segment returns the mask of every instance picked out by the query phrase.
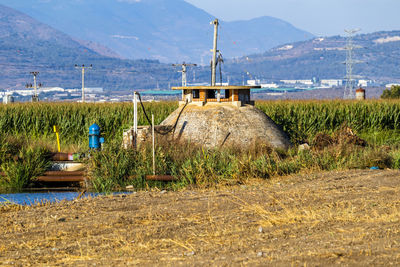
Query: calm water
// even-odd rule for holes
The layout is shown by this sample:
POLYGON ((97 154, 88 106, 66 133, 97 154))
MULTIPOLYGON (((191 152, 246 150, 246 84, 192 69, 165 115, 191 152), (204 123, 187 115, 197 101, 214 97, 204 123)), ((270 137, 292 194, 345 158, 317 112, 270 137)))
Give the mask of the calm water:
MULTIPOLYGON (((29 192, 24 193, 0 194, 0 205, 5 204, 10 204, 31 205, 36 203, 45 202, 59 202, 63 200, 69 201, 73 200, 80 195, 80 192, 33 192, 35 193, 29 192)), ((97 193, 85 193, 81 198, 98 196, 103 194, 97 193)), ((117 192, 116 194, 131 194, 128 192, 117 192)))
MULTIPOLYGON (((64 200, 72 200, 79 196, 80 192, 40 192, 30 193, 25 193, 1 194, 0 195, 0 205, 8 203, 26 205, 31 205, 40 202, 58 202, 64 200)), ((100 194, 91 193, 87 193, 81 197, 95 196, 100 194)))

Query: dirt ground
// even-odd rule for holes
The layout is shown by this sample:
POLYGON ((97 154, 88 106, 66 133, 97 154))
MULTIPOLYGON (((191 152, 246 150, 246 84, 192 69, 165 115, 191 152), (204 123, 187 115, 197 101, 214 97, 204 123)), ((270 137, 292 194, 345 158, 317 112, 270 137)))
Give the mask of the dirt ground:
POLYGON ((334 265, 353 266, 400 265, 400 172, 391 170, 359 170, 355 171, 322 173, 275 178, 268 181, 251 181, 245 185, 204 190, 187 190, 179 192, 154 191, 150 192, 139 192, 129 195, 100 197, 26 208, 0 208, 0 265, 5 266, 104 266, 151 265, 164 266, 189 265, 238 266, 242 265, 305 266, 327 266, 334 265))

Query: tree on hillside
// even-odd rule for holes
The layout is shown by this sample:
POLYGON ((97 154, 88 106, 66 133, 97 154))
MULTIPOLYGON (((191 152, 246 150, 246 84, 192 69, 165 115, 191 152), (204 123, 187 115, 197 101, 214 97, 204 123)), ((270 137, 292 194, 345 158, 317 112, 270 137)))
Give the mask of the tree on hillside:
POLYGON ((390 88, 392 89, 385 89, 382 94, 381 97, 383 99, 399 99, 400 97, 400 86, 396 85, 394 85, 390 88))

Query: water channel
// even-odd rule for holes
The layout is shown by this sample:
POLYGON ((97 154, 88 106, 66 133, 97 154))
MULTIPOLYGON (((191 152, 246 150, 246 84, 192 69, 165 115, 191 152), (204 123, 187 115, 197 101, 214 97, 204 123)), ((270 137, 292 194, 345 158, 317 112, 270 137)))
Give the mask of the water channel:
MULTIPOLYGON (((45 192, 30 192, 14 193, 10 193, 0 194, 0 206, 9 204, 28 205, 33 205, 39 203, 48 202, 52 203, 59 202, 64 200, 71 201, 77 198, 82 192, 76 192, 66 191, 62 192, 50 191, 45 192)), ((81 196, 81 198, 89 197, 93 197, 101 195, 105 195, 100 193, 86 193, 81 196)), ((112 194, 129 194, 129 192, 118 192, 112 194)))

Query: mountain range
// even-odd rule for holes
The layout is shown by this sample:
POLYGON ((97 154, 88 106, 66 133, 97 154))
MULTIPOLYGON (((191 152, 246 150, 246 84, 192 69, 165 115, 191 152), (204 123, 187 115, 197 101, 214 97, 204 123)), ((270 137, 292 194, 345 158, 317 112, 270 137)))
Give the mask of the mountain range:
POLYGON ((153 88, 157 81, 161 83, 166 83, 178 78, 178 75, 170 65, 162 64, 155 60, 125 60, 104 56, 77 42, 67 35, 16 10, 0 5, 0 64, 2 71, 0 78, 0 89, 15 88, 22 89, 27 82, 32 83, 31 71, 40 71, 39 78, 46 86, 59 86, 67 88, 79 87, 81 82, 81 72, 75 69, 75 64, 88 66, 93 63, 93 69, 87 71, 87 87, 103 87, 114 90, 133 88, 153 88))
MULTIPOLYGON (((82 44, 103 55, 132 59, 156 59, 162 62, 189 62, 208 65, 211 53, 213 33, 213 27, 209 24, 215 18, 210 14, 182 0, 38 0, 20 0, 16 1, 0 0, 0 4, 6 5, 22 12, 37 20, 63 32, 69 35, 82 44)), ((263 52, 269 49, 284 43, 307 40, 313 37, 311 33, 301 30, 282 20, 270 17, 262 17, 246 21, 221 22, 219 42, 224 57, 228 58, 263 52)))
MULTIPOLYGON (((331 37, 322 37, 300 42, 290 43, 273 48, 263 53, 250 55, 236 59, 227 61, 225 65, 225 72, 229 73, 232 77, 236 77, 236 81, 242 81, 240 77, 246 74, 248 79, 256 77, 272 80, 287 79, 311 79, 314 77, 322 79, 343 79, 346 75, 345 60, 346 62, 346 54, 347 38, 342 36, 335 36, 331 37)), ((353 59, 358 63, 353 65, 353 75, 362 79, 371 79, 385 82, 400 81, 400 70, 399 66, 400 58, 400 31, 384 31, 367 34, 362 34, 354 36, 353 41, 355 47, 353 51, 353 59)))
MULTIPOLYGON (((115 52, 103 45, 91 40, 82 41, 14 9, 0 5, 0 64, 2 71, 0 78, 0 89, 23 89, 26 83, 32 83, 31 71, 40 71, 39 81, 50 87, 77 88, 81 86, 81 72, 74 65, 94 65, 86 74, 86 87, 103 87, 111 94, 134 89, 153 89, 158 86, 165 89, 180 83, 181 75, 178 69, 154 59, 123 59, 116 56, 115 52)), ((341 36, 314 38, 310 40, 280 44, 262 53, 254 53, 241 57, 226 59, 222 68, 224 82, 229 76, 231 84, 241 84, 244 79, 264 78, 269 80, 290 79, 310 79, 314 77, 322 79, 342 79, 345 75, 346 38, 341 36)), ((398 67, 400 59, 400 31, 393 31, 356 35, 353 42, 359 47, 354 50, 354 58, 364 63, 354 65, 354 73, 366 78, 389 82, 400 81, 400 71, 398 67)), ((209 82, 210 78, 209 65, 189 69, 188 78, 190 82, 209 82)), ((210 43, 212 36, 212 27, 207 23, 209 34, 210 43)), ((220 31, 221 36, 225 35, 226 27, 222 24, 220 31)), ((232 28, 244 32, 247 28, 239 29, 241 24, 237 21, 238 25, 232 28)), ((221 41, 218 46, 225 52, 225 44, 221 41)), ((60 0, 41 0, 42 2, 55 3, 60 0)), ((211 55, 207 55, 204 60, 209 60, 211 55)))

